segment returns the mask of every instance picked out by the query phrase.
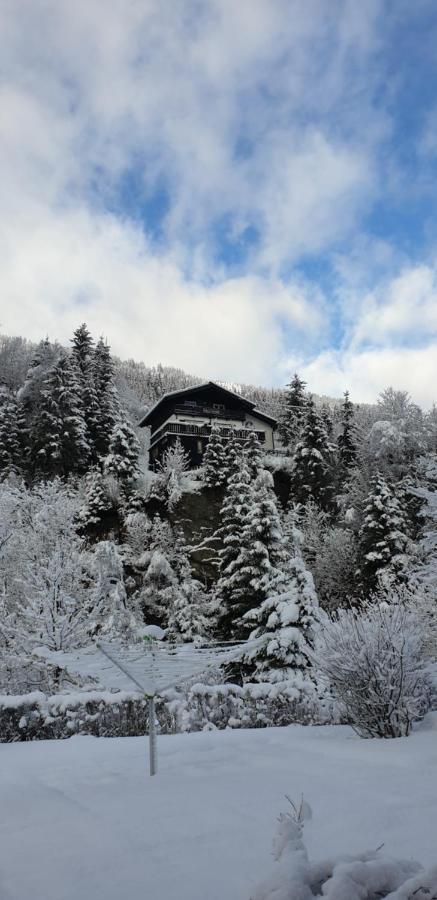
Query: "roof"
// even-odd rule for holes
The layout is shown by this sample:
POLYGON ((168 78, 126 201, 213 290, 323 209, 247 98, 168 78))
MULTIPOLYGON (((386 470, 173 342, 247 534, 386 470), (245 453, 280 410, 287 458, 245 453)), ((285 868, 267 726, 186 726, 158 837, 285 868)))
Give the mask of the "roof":
POLYGON ((169 399, 173 399, 185 397, 198 390, 213 387, 217 389, 224 394, 235 399, 250 412, 255 416, 275 427, 276 423, 276 419, 261 411, 256 409, 254 403, 238 394, 212 381, 207 381, 183 389, 165 393, 148 411, 139 423, 140 428, 149 425, 160 408, 169 399))

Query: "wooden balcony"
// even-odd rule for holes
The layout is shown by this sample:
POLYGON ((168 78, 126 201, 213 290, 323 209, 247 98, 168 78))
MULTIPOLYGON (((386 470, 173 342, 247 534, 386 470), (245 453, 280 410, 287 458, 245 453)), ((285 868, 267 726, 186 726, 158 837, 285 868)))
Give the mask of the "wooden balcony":
POLYGON ((234 411, 212 405, 187 404, 174 405, 174 413, 180 415, 197 417, 201 416, 202 417, 221 418, 227 420, 236 421, 241 420, 243 415, 242 412, 234 411))
MULTIPOLYGON (((182 436, 194 436, 207 439, 211 432, 211 425, 197 425, 189 423, 181 423, 167 422, 156 432, 151 437, 149 450, 160 442, 164 436, 168 434, 182 436)), ((261 431, 255 431, 251 428, 237 428, 223 426, 220 430, 225 437, 235 436, 238 440, 245 441, 252 432, 256 434, 260 443, 265 443, 265 432, 261 431)))

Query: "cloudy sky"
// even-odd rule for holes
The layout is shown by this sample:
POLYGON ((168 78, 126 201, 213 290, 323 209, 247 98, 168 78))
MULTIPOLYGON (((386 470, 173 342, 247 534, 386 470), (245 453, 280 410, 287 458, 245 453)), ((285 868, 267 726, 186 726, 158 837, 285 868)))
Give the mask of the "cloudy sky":
POLYGON ((45 335, 65 341, 83 319, 96 335, 103 333, 119 356, 179 366, 202 377, 280 385, 297 369, 315 392, 339 395, 348 387, 356 400, 371 400, 388 384, 407 390, 426 407, 437 397, 437 4, 430 0, 191 0, 1 0, 0 231, 0 331, 39 339, 45 335))

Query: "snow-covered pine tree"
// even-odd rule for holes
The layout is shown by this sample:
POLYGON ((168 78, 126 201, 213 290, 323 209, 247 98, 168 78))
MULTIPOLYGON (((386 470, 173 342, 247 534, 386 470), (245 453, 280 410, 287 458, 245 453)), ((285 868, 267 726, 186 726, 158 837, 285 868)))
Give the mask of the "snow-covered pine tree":
POLYGON ((121 418, 116 421, 111 434, 109 448, 109 452, 104 462, 104 468, 107 473, 111 474, 121 482, 125 482, 132 481, 138 473, 138 465, 139 443, 133 429, 126 420, 121 418))
POLYGON ((288 555, 279 513, 273 488, 273 480, 271 474, 265 470, 261 471, 249 489, 247 506, 240 538, 240 551, 233 567, 234 573, 229 581, 231 622, 230 629, 232 636, 237 639, 246 638, 251 630, 245 615, 248 611, 258 606, 271 595, 283 592, 286 588, 285 570, 288 563, 288 555))
POLYGON ((94 634, 104 635, 132 642, 138 638, 141 620, 138 604, 133 604, 128 601, 124 580, 122 559, 116 544, 112 541, 101 541, 95 547, 92 558, 92 568, 96 576, 96 585, 93 597, 93 610, 90 617, 90 631, 94 634))
POLYGON ((243 446, 243 450, 251 478, 253 481, 258 475, 263 467, 262 462, 263 455, 262 446, 257 436, 254 432, 251 432, 248 437, 243 446))
POLYGON ((218 600, 219 608, 218 633, 223 640, 232 639, 235 635, 236 622, 248 608, 249 580, 246 574, 241 574, 240 559, 244 549, 249 550, 243 544, 243 531, 249 511, 253 504, 250 473, 244 457, 240 460, 240 468, 230 477, 220 512, 220 525, 216 535, 221 544, 221 548, 218 552, 218 579, 215 586, 215 594, 218 600))
POLYGON ((341 431, 338 437, 338 447, 340 461, 345 471, 356 465, 357 456, 356 435, 356 428, 354 424, 354 407, 350 399, 348 390, 344 394, 344 400, 342 406, 342 412, 341 431))
POLYGON ((217 423, 213 423, 203 459, 204 478, 204 482, 207 487, 216 488, 223 486, 226 482, 227 478, 227 439, 222 435, 222 430, 217 423))
POLYGON ((405 516, 394 489, 379 473, 373 480, 371 490, 365 505, 364 518, 358 538, 359 577, 363 590, 367 594, 376 590, 383 576, 393 582, 400 582, 404 581, 408 541, 405 516))
POLYGON ((17 401, 14 397, 5 399, 0 405, 0 482, 12 474, 16 474, 21 470, 22 454, 20 443, 19 420, 20 419, 17 401))
POLYGON ((259 681, 270 681, 275 682, 291 679, 297 672, 309 673, 310 667, 309 652, 312 646, 315 627, 315 615, 318 603, 312 576, 306 567, 297 546, 294 556, 290 557, 283 569, 272 581, 272 593, 259 605, 246 613, 245 621, 255 627, 250 634, 250 641, 264 637, 265 641, 247 653, 245 661, 255 669, 250 676, 259 681))
POLYGON ((94 378, 94 342, 85 322, 73 333, 71 355, 77 366, 81 400, 87 431, 87 438, 90 448, 90 462, 95 464, 98 460, 98 454, 96 446, 99 423, 99 405, 94 378))
POLYGON ((229 437, 226 444, 226 484, 228 483, 230 478, 239 470, 242 460, 243 448, 240 440, 236 436, 235 429, 231 429, 229 437))
POLYGON ((39 415, 30 434, 30 445, 33 471, 46 474, 50 476, 59 475, 65 476, 73 473, 85 471, 88 463, 90 450, 86 434, 86 428, 80 394, 76 364, 63 352, 45 378, 41 390, 39 415))
POLYGON ((172 567, 178 581, 178 590, 169 611, 166 639, 175 643, 198 641, 205 638, 211 630, 213 624, 212 607, 207 595, 200 582, 194 578, 185 545, 182 531, 178 531, 175 536, 175 542, 172 554, 172 567))
POLYGON ((109 346, 101 336, 96 345, 93 358, 92 370, 94 385, 98 406, 96 413, 96 430, 94 444, 98 458, 104 458, 108 455, 110 442, 114 426, 119 416, 119 406, 114 383, 114 371, 109 346))
POLYGON ((284 399, 282 413, 278 425, 278 430, 282 443, 286 447, 293 448, 299 440, 302 427, 306 417, 306 409, 308 401, 308 397, 305 391, 306 383, 295 373, 291 382, 287 387, 284 399))
POLYGON ((329 508, 332 497, 332 481, 330 468, 332 449, 324 423, 315 408, 312 398, 307 401, 306 420, 302 430, 300 441, 296 446, 293 458, 292 489, 292 495, 295 502, 306 503, 313 500, 322 508, 329 508))
POLYGON ((80 529, 85 529, 101 523, 104 517, 111 509, 111 503, 104 486, 103 477, 99 468, 95 467, 88 472, 85 479, 85 495, 84 502, 80 509, 78 516, 78 521, 80 529))

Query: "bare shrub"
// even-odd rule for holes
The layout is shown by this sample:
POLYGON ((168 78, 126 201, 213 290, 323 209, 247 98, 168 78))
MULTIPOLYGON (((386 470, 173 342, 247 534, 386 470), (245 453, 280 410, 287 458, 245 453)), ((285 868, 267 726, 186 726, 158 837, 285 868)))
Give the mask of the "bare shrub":
POLYGON ((352 726, 361 737, 395 738, 409 735, 413 722, 423 716, 430 704, 430 685, 423 661, 424 630, 419 619, 398 596, 387 602, 368 602, 360 609, 341 609, 332 617, 321 614, 321 625, 312 659, 315 666, 328 681, 334 694, 343 707, 352 726))

